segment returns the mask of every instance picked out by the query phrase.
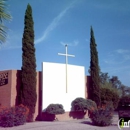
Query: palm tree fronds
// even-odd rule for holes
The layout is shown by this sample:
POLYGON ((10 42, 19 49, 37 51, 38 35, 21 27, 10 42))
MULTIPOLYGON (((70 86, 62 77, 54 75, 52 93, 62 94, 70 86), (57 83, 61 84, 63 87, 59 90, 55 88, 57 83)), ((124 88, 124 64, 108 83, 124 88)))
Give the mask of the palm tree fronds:
POLYGON ((8 8, 6 7, 8 7, 6 3, 4 3, 8 0, 0 0, 0 43, 4 43, 6 40, 6 35, 7 37, 6 32, 8 28, 7 27, 3 25, 3 21, 5 20, 10 21, 12 18, 8 11, 8 8))

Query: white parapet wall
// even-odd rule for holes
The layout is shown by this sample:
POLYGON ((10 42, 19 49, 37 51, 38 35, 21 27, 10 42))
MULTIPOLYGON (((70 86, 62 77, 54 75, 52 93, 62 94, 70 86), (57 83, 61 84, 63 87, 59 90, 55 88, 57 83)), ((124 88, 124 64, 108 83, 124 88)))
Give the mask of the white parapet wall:
POLYGON ((52 103, 55 104, 55 103, 62 104, 66 112, 71 110, 71 103, 75 98, 80 97, 85 98, 85 69, 83 66, 67 65, 67 93, 66 90, 66 64, 53 63, 47 62, 43 62, 42 65, 42 88, 43 86, 42 95, 42 110, 44 111, 48 105, 52 103))

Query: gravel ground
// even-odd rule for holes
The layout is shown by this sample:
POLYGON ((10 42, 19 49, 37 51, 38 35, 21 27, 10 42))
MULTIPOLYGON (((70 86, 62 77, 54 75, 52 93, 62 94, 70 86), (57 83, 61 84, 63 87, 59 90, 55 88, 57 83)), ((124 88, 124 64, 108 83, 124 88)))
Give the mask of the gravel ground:
POLYGON ((119 129, 117 125, 118 120, 118 116, 116 114, 113 118, 113 122, 111 126, 105 127, 101 127, 93 126, 91 123, 90 119, 75 120, 71 121, 62 121, 50 122, 46 122, 40 121, 31 123, 27 123, 24 125, 8 128, 6 128, 0 127, 0 130, 89 130, 87 129, 92 130, 119 130, 119 129))

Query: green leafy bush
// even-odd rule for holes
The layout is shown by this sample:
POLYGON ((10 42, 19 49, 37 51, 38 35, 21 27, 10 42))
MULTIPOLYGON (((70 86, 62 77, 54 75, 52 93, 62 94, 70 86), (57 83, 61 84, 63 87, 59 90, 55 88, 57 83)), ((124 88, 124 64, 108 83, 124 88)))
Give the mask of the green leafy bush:
POLYGON ((86 99, 79 97, 80 98, 76 98, 76 99, 72 101, 71 106, 71 110, 74 111, 83 111, 87 110, 92 111, 97 109, 97 106, 95 102, 90 99, 86 99))
POLYGON ((71 106, 71 110, 74 111, 82 111, 87 110, 87 108, 86 99, 82 98, 76 98, 76 99, 72 101, 71 106))
POLYGON ((95 102, 90 99, 86 99, 87 109, 88 110, 91 112, 97 110, 97 106, 95 102))
POLYGON ((94 125, 99 126, 107 126, 111 125, 112 121, 112 117, 113 117, 112 111, 108 108, 102 109, 104 108, 99 108, 99 109, 92 112, 91 116, 91 120, 94 125))
POLYGON ((113 102, 113 106, 115 110, 118 106, 119 99, 119 95, 117 91, 115 91, 112 89, 107 88, 103 87, 100 88, 101 96, 101 100, 102 102, 106 101, 110 101, 108 102, 112 101, 113 102))
POLYGON ((15 126, 22 125, 26 122, 26 118, 28 114, 29 110, 28 108, 23 105, 18 105, 20 106, 17 106, 9 108, 1 108, 0 111, 0 126, 5 127, 11 127, 15 126))
POLYGON ((46 112, 49 114, 56 114, 54 115, 59 114, 63 114, 65 111, 62 105, 60 104, 51 104, 46 108, 46 112))

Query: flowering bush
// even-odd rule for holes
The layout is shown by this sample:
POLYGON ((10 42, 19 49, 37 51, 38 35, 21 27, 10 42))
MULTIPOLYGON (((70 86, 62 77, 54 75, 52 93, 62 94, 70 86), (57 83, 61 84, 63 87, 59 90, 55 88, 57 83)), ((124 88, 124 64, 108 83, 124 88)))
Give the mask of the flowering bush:
POLYGON ((9 108, 4 108, 4 107, 2 108, 1 106, 0 111, 0 126, 5 127, 11 127, 15 126, 22 125, 26 122, 26 120, 29 110, 28 108, 21 104, 21 105, 9 108))

